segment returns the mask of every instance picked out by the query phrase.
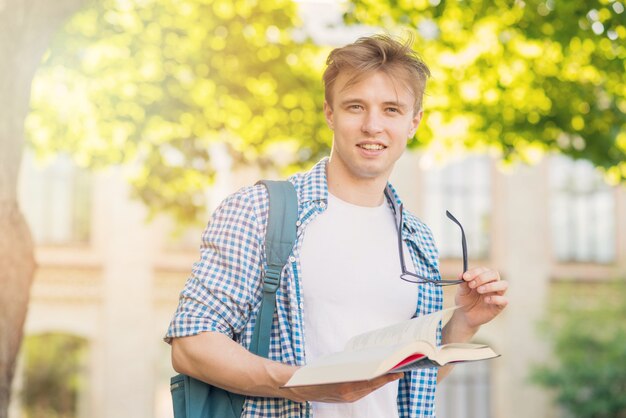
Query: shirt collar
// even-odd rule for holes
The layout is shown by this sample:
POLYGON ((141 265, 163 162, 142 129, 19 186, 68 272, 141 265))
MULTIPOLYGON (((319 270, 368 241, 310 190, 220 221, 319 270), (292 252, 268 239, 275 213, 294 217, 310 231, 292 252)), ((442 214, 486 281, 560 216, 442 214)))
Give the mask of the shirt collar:
MULTIPOLYGON (((398 212, 402 206, 402 202, 395 188, 389 183, 387 183, 385 195, 392 208, 395 217, 399 216, 398 212)), ((403 212, 403 223, 402 227, 404 231, 408 232, 410 236, 414 235, 417 231, 416 219, 405 210, 403 212)))
MULTIPOLYGON (((327 203, 328 199, 328 189, 326 169, 329 158, 325 156, 307 172, 294 176, 292 180, 298 192, 300 204, 305 204, 309 202, 322 202, 327 203)), ((411 235, 418 231, 416 220, 413 216, 407 216, 406 210, 403 219, 403 229, 411 235)), ((392 206, 399 207, 402 202, 395 188, 389 183, 387 183, 386 190, 386 194, 391 201, 392 206)))
POLYGON ((316 164, 307 172, 300 176, 294 176, 294 184, 298 192, 300 204, 304 204, 310 202, 322 201, 327 203, 328 197, 328 191, 326 169, 328 157, 325 157, 316 164))

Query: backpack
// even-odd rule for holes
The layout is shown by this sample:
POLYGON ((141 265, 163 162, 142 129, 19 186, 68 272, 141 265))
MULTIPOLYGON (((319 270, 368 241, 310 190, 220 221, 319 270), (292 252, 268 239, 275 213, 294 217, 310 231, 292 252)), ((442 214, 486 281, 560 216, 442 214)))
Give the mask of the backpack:
MULTIPOLYGON (((268 358, 271 327, 276 304, 276 292, 280 283, 281 271, 286 264, 296 239, 296 223, 298 215, 297 196, 293 185, 288 181, 272 181, 262 180, 256 184, 263 184, 269 191, 269 211, 265 242, 267 267, 263 281, 263 297, 249 350, 249 352, 268 358)), ((246 396, 229 392, 186 375, 179 374, 171 378, 170 385, 174 411, 174 418, 240 418, 246 396)))

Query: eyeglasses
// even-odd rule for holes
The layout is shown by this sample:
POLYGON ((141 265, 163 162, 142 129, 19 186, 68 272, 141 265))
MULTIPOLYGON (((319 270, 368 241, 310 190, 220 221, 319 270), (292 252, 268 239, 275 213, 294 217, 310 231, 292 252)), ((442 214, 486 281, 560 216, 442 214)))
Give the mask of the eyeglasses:
MULTIPOLYGON (((403 208, 400 204, 398 208, 394 204, 394 209, 396 209, 396 226, 398 234, 398 246, 402 271, 400 278, 403 280, 414 283, 429 283, 438 286, 446 286, 459 284, 465 281, 461 279, 455 280, 435 280, 431 278, 407 271, 403 251, 403 243, 401 230, 403 222, 403 208)), ((445 212, 448 218, 458 225, 461 231, 463 259, 463 274, 467 271, 468 267, 467 256, 467 248, 466 239, 463 228, 459 221, 448 211, 445 212)))

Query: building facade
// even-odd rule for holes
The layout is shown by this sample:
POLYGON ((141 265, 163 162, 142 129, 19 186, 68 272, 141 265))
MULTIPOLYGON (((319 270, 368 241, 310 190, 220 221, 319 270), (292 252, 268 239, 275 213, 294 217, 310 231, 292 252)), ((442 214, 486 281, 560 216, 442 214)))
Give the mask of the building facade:
MULTIPOLYGON (((537 332, 537 322, 544 317, 553 285, 561 281, 601 282, 612 278, 626 277, 626 188, 607 186, 589 164, 551 155, 535 166, 518 166, 503 172, 491 157, 469 154, 442 165, 431 164, 429 155, 408 152, 398 163, 392 179, 408 207, 432 227, 441 250, 443 276, 455 277, 460 271, 460 234, 444 216, 447 208, 463 223, 468 239, 470 266, 487 265, 496 268, 510 285, 510 305, 498 319, 482 328, 475 339, 489 344, 503 356, 492 361, 458 366, 437 391, 439 418, 515 418, 560 416, 548 393, 527 381, 531 365, 549 356, 548 346, 537 332)), ((20 199, 36 240, 37 273, 33 285, 25 332, 27 339, 50 333, 79 337, 86 345, 76 406, 76 418, 143 417, 172 417, 168 380, 172 373, 168 345, 161 341, 177 303, 178 295, 197 256, 201 227, 173 239, 173 226, 164 216, 147 223, 147 210, 130 196, 122 167, 93 174, 79 170, 67 159, 62 158, 42 167, 26 155, 21 176, 20 199)), ((225 195, 262 177, 254 170, 233 174, 226 160, 210 194, 213 208, 225 195)), ((21 355, 10 417, 23 418, 25 406, 22 395, 28 386, 29 366, 27 356, 21 355)), ((445 305, 452 306, 454 289, 447 289, 445 305)))

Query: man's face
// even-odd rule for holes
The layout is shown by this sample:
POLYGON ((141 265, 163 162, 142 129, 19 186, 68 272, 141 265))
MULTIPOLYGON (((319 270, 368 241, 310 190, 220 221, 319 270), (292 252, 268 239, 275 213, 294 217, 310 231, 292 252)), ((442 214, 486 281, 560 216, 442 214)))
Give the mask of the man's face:
POLYGON ((331 103, 324 102, 324 110, 328 125, 334 132, 334 138, 330 161, 335 176, 340 176, 345 180, 352 182, 363 180, 382 180, 387 181, 395 163, 405 150, 408 139, 413 136, 422 116, 422 112, 414 113, 415 97, 401 82, 390 78, 387 74, 378 71, 364 77, 346 88, 346 84, 351 78, 349 73, 340 73, 333 86, 331 103))

